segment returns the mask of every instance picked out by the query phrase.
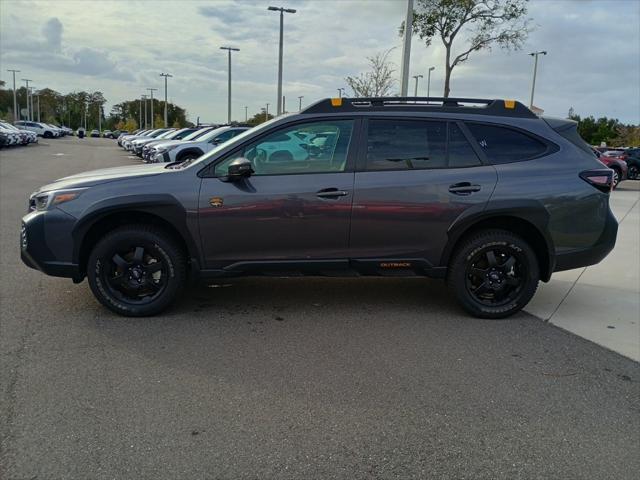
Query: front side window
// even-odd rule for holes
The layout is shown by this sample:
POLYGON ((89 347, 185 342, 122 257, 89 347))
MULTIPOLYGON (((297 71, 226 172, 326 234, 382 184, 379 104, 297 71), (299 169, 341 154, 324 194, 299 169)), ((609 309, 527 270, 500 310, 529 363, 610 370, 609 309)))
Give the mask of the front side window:
POLYGON ((528 135, 512 129, 498 126, 475 123, 466 123, 467 126, 492 164, 502 164, 528 160, 543 154, 547 151, 547 146, 543 143, 528 135))
POLYGON ((441 168, 446 167, 446 122, 436 121, 381 119, 371 119, 369 123, 367 141, 366 170, 404 170, 441 168))
POLYGON ((244 157, 251 161, 255 175, 272 175, 343 172, 346 168, 348 150, 351 139, 354 120, 338 120, 334 121, 326 121, 310 122, 281 129, 245 146, 234 154, 215 166, 215 176, 227 176, 227 167, 234 158, 244 157))

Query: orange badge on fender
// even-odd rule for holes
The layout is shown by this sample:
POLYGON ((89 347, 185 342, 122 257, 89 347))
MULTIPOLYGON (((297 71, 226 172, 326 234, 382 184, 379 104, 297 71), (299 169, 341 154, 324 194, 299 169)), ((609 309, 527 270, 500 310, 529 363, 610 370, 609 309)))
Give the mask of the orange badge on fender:
POLYGON ((221 197, 211 197, 209 202, 212 207, 219 207, 223 206, 223 198, 221 197))

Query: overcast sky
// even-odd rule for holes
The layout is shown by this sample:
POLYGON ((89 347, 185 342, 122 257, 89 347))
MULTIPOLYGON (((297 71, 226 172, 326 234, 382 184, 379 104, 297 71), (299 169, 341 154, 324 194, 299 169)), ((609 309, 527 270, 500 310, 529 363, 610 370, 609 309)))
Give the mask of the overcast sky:
MULTIPOLYGON (((101 90, 111 104, 140 96, 148 86, 160 89, 154 94, 163 96, 161 72, 169 72, 169 99, 187 109, 191 121, 226 121, 227 81, 227 56, 219 47, 227 44, 242 49, 233 56, 233 118, 243 121, 245 104, 252 115, 268 102, 275 111, 278 44, 278 13, 267 11, 268 1, 188 0, 67 1, 0 0, 0 77, 12 86, 8 67, 22 70, 18 78, 31 78, 36 88, 50 87, 58 91, 101 90)), ((547 114, 564 116, 572 105, 577 114, 616 117, 627 123, 640 124, 640 0, 531 0, 528 11, 535 27, 522 51, 507 52, 496 49, 473 54, 467 63, 454 69, 451 96, 515 98, 528 104, 533 64, 528 52, 545 49, 550 53, 540 59, 535 101, 547 114)), ((285 17, 284 95, 287 99, 287 110, 297 110, 298 96, 304 94, 304 105, 327 96, 337 96, 337 87, 346 87, 344 78, 367 69, 366 57, 395 46, 391 57, 398 71, 402 44, 397 30, 404 17, 407 0, 287 0, 282 5, 299 10, 285 17)), ((411 75, 424 74, 418 93, 426 96, 427 68, 433 65, 431 96, 442 95, 444 54, 437 40, 428 48, 416 37, 412 44, 411 75)))

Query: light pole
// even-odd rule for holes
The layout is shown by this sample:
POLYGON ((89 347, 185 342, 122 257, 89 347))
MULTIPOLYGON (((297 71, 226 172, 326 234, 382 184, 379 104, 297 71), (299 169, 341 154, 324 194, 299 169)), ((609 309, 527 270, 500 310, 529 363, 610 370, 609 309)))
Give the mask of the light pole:
POLYGON ((30 79, 24 79, 23 77, 22 81, 25 81, 26 85, 26 98, 27 116, 27 120, 29 121, 33 120, 31 118, 31 113, 29 105, 29 82, 34 81, 30 79))
POLYGON ((35 120, 34 106, 33 103, 33 95, 34 87, 30 87, 29 90, 30 100, 30 104, 31 116, 30 120, 33 121, 35 120))
POLYGON ((531 89, 530 104, 529 108, 531 109, 533 107, 533 103, 535 86, 537 72, 538 56, 541 55, 547 55, 547 51, 539 51, 537 52, 533 52, 529 54, 529 55, 534 57, 534 65, 532 85, 531 89))
POLYGON ((267 103, 266 102, 265 115, 265 121, 268 121, 269 111, 269 105, 271 104, 267 103))
POLYGON ((404 31, 402 54, 401 77, 401 89, 400 96, 405 98, 408 94, 408 84, 410 60, 410 56, 412 32, 413 8, 413 0, 407 0, 407 7, 404 31))
POLYGON ((148 123, 147 118, 148 120, 147 108, 147 104, 146 100, 148 97, 147 95, 143 94, 141 97, 143 101, 144 105, 144 128, 147 129, 148 127, 148 123))
POLYGON ((231 51, 240 51, 240 49, 234 47, 224 46, 219 48, 228 51, 228 119, 227 123, 230 124, 232 115, 231 98, 232 91, 231 80, 231 51))
POLYGON ((244 106, 245 112, 245 123, 247 123, 248 119, 248 106, 244 106))
POLYGON ((148 91, 150 91, 150 98, 151 104, 150 108, 151 126, 152 130, 154 127, 154 114, 153 110, 154 106, 153 101, 153 92, 157 90, 157 88, 147 88, 148 91))
POLYGON ((337 89, 339 96, 339 98, 342 98, 343 94, 345 90, 345 88, 339 88, 337 89))
POLYGON ((274 11, 280 11, 280 21, 279 44, 279 53, 278 74, 277 97, 277 115, 280 115, 282 112, 281 108, 282 102, 282 85, 283 63, 283 25, 284 13, 296 13, 296 9, 288 9, 281 7, 277 7, 269 6, 267 10, 274 11))
POLYGON ((415 76, 411 77, 415 79, 415 86, 414 93, 414 97, 417 97, 418 89, 418 84, 419 78, 423 78, 423 75, 413 75, 415 76))
POLYGON ((427 97, 431 96, 430 95, 430 82, 431 72, 436 68, 433 66, 428 69, 428 80, 427 97))
POLYGON ((14 114, 14 122, 19 120, 19 117, 17 103, 17 95, 16 91, 15 74, 20 72, 20 70, 17 70, 9 69, 6 71, 12 72, 13 76, 13 92, 14 114))
POLYGON ((38 122, 40 122, 40 106, 39 97, 39 93, 36 93, 37 103, 37 114, 38 122))
POLYGON ((302 98, 303 100, 304 96, 298 96, 299 102, 299 111, 301 111, 302 105, 302 98))
POLYGON ((168 126, 168 110, 167 89, 167 79, 168 77, 172 77, 173 76, 167 73, 161 73, 160 76, 164 77, 164 90, 165 95, 164 104, 164 127, 167 128, 168 126))
POLYGON ((142 102, 143 104, 143 100, 144 94, 139 100, 139 129, 141 129, 143 128, 142 117, 142 113, 143 107, 142 102))

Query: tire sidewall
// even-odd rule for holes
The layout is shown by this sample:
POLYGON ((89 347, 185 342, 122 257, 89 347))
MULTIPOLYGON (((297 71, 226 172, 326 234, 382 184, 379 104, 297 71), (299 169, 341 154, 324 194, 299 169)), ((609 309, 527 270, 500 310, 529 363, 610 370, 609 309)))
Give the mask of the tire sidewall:
POLYGON ((87 265, 87 276, 90 287, 97 299, 105 306, 116 313, 127 316, 147 316, 156 314, 165 309, 172 303, 182 288, 184 283, 185 275, 184 260, 179 250, 171 240, 161 233, 153 230, 130 228, 123 228, 109 234, 97 244, 90 254, 87 265), (128 303, 114 296, 104 282, 103 273, 106 263, 110 261, 118 247, 125 244, 143 244, 152 245, 162 257, 162 261, 167 265, 167 283, 164 290, 160 296, 149 303, 143 304, 128 303))

